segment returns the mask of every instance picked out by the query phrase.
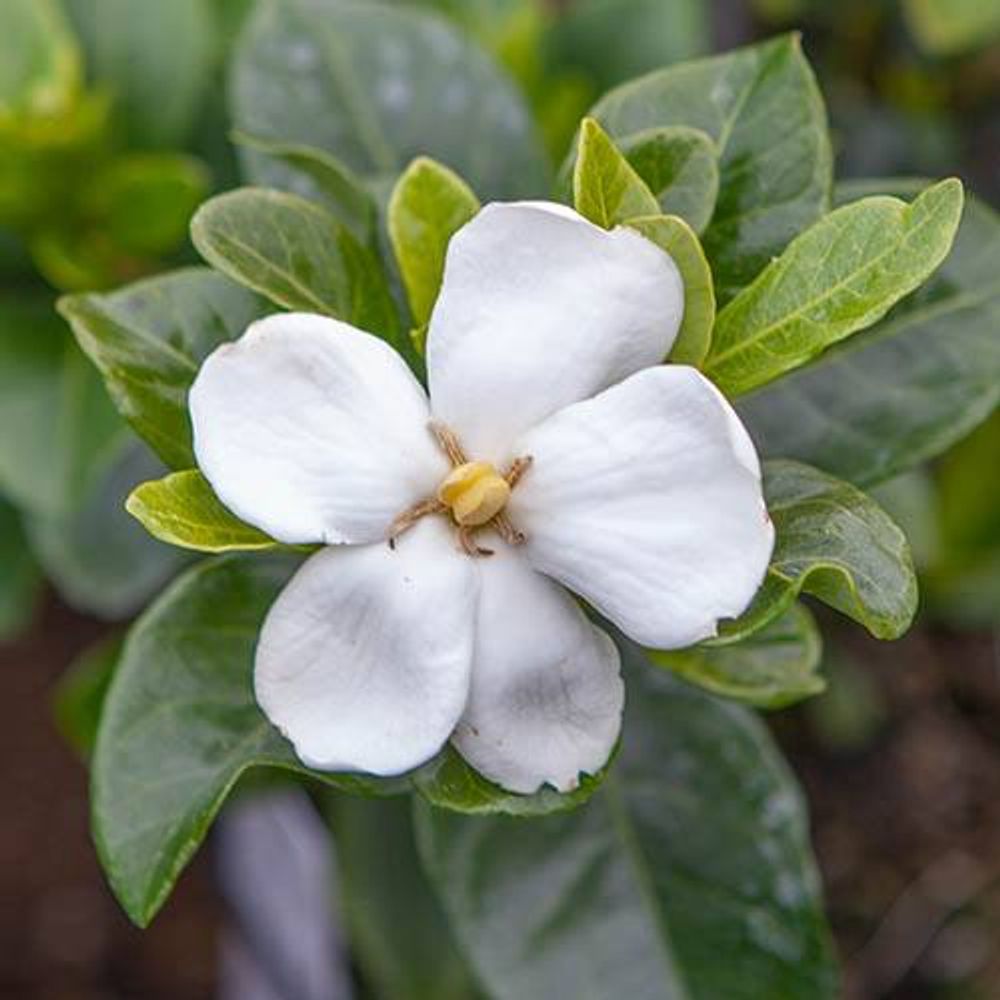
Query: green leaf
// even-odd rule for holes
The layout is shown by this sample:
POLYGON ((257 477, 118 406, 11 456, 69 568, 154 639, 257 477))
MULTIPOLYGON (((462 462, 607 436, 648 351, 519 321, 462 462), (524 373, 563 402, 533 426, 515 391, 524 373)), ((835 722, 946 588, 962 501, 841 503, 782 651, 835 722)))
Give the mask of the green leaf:
POLYGON ((987 45, 1000 34, 1000 5, 982 0, 903 0, 902 8, 910 29, 921 47, 933 55, 944 56, 957 54, 987 45))
POLYGON ((668 669, 688 681, 716 694, 768 709, 781 708, 823 691, 826 683, 818 673, 822 650, 820 634, 811 615, 802 606, 794 605, 761 629, 738 643, 721 645, 708 643, 677 651, 648 650, 647 654, 653 663, 668 669))
POLYGON ((5 0, 0 6, 0 35, 3 39, 3 57, 0 61, 0 122, 18 116, 41 117, 57 115, 71 105, 76 96, 81 80, 81 61, 79 49, 56 0, 5 0))
POLYGON ((229 555, 201 563, 174 583, 141 617, 129 634, 103 710, 92 766, 92 820, 95 845, 113 891, 132 920, 145 927, 168 896, 181 871, 199 845, 221 805, 241 775, 252 768, 269 767, 311 776, 346 789, 392 788, 392 782, 307 771, 298 761, 291 747, 258 710, 252 691, 252 666, 257 634, 264 615, 296 564, 286 557, 229 555))
POLYGON ((688 126, 708 134, 717 146, 720 172, 720 193, 713 218, 704 235, 704 245, 715 276, 717 294, 723 303, 751 281, 799 232, 826 212, 832 176, 832 164, 824 107, 809 66, 803 56, 797 36, 789 35, 722 55, 663 69, 617 88, 600 100, 591 112, 616 142, 625 146, 635 135, 666 126, 688 126))
POLYGON ((170 467, 187 468, 194 465, 186 394, 204 358, 219 344, 239 337, 250 323, 267 311, 259 298, 224 277, 204 268, 183 270, 142 281, 107 294, 87 294, 64 297, 58 304, 59 311, 70 323, 81 347, 103 376, 106 387, 119 411, 170 467))
POLYGON ((592 118, 585 118, 581 125, 573 174, 573 195, 575 207, 580 214, 605 229, 610 229, 628 219, 660 214, 659 203, 642 179, 616 147, 597 121, 592 118))
POLYGON ((119 440, 116 448, 96 467, 94 483, 79 508, 66 515, 55 517, 36 515, 27 519, 27 529, 38 561, 65 601, 77 609, 107 619, 122 619, 134 615, 182 564, 186 555, 151 538, 124 510, 125 499, 136 483, 161 473, 162 467, 132 435, 126 433, 119 440))
POLYGON ((961 182, 952 178, 929 188, 910 204, 885 196, 870 197, 837 209, 794 240, 780 258, 769 265, 752 284, 731 301, 718 316, 705 372, 731 397, 746 393, 801 365, 833 343, 880 320, 897 301, 920 285, 940 264, 952 246, 961 215, 963 198, 961 182))
POLYGON ((303 144, 270 141, 238 131, 231 137, 238 144, 282 163, 295 172, 296 177, 305 181, 296 192, 319 202, 332 213, 339 223, 349 230, 359 242, 368 245, 373 242, 377 220, 377 209, 373 198, 356 175, 327 151, 303 144))
POLYGON ((718 157, 715 144, 707 134, 697 129, 680 126, 651 129, 635 134, 619 145, 629 163, 656 198, 663 214, 681 216, 697 234, 703 231, 712 217, 719 191, 719 174, 718 157))
POLYGON ((0 489, 15 503, 29 512, 52 516, 63 515, 76 508, 93 484, 96 467, 121 438, 124 428, 110 404, 99 377, 76 346, 48 298, 9 298, 0 305, 0 489))
POLYGON ((350 935, 353 954, 372 995, 397 1000, 469 1000, 478 995, 463 961, 456 949, 444 914, 419 864, 414 839, 410 800, 402 798, 377 801, 332 794, 325 808, 332 821, 344 913, 350 935))
MULTIPOLYGON (((862 486, 872 486, 945 451, 990 414, 1000 402, 1000 283, 995 262, 1000 258, 1000 220, 991 209, 974 199, 968 199, 953 249, 928 285, 899 304, 885 319, 796 372, 740 401, 739 411, 765 456, 797 458, 862 486)), ((843 187, 844 201, 880 192, 912 196, 923 187, 923 182, 867 181, 843 187)))
MULTIPOLYGON (((235 50, 230 83, 231 115, 238 129, 270 140, 319 146, 366 179, 395 177, 414 157, 425 154, 449 165, 484 196, 492 199, 536 195, 548 187, 548 168, 536 129, 520 94, 493 60, 442 18, 424 11, 354 0, 272 0, 257 7, 235 50)), ((287 187, 289 172, 252 151, 245 151, 246 175, 258 184, 287 187)))
POLYGON ((675 216, 653 216, 628 220, 627 224, 641 233, 668 253, 680 271, 684 288, 684 312, 681 327, 668 357, 678 363, 700 366, 709 352, 715 318, 715 297, 712 280, 712 274, 698 238, 685 221, 675 216))
POLYGON ((203 475, 196 468, 173 473, 161 479, 145 482, 132 491, 126 502, 126 509, 154 537, 169 544, 199 551, 215 553, 237 550, 256 550, 273 548, 279 544, 259 530, 241 521, 222 504, 203 475))
POLYGON ((451 237, 476 214, 480 206, 475 195, 459 176, 446 167, 426 157, 420 157, 408 166, 393 189, 388 208, 388 230, 395 257, 401 272, 414 323, 419 328, 428 323, 443 277, 446 251, 451 237))
POLYGON ((57 727, 64 738, 82 759, 88 759, 93 751, 105 698, 121 654, 122 640, 119 635, 93 643, 77 656, 58 680, 53 701, 53 709, 57 727))
POLYGON ((585 807, 528 822, 506 817, 463 817, 425 807, 418 811, 418 841, 427 869, 442 898, 462 948, 493 997, 542 1000, 552 997, 654 997, 714 1000, 743 997, 819 1000, 836 996, 836 977, 799 791, 762 724, 743 707, 719 701, 655 668, 629 647, 628 695, 621 755, 604 785, 585 807))
POLYGON ((888 515, 870 498, 855 487, 808 466, 793 461, 775 460, 764 463, 764 493, 776 534, 776 544, 765 580, 750 608, 739 618, 722 626, 723 640, 737 639, 754 632, 789 607, 800 593, 810 594, 858 622, 878 639, 896 639, 908 630, 917 609, 917 582, 906 537, 888 515))
POLYGON ((201 206, 190 225, 193 243, 206 261, 229 277, 286 308, 330 315, 399 344, 399 321, 381 265, 370 249, 359 243, 327 210, 292 193, 245 187, 216 197, 201 206))
POLYGON ((201 111, 211 79, 216 42, 212 0, 171 0, 165 3, 138 3, 134 0, 67 0, 67 8, 85 48, 88 69, 95 83, 113 94, 118 119, 130 146, 178 147, 185 144, 201 111))
POLYGON ((13 637, 28 624, 34 611, 41 588, 41 577, 27 542, 21 522, 16 510, 0 496, 0 643, 13 637))

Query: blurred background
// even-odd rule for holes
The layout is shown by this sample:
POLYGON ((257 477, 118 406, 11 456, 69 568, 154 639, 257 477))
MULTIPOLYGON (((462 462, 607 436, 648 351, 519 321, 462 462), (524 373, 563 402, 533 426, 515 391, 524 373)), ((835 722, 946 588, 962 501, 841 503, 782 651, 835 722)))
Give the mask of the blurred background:
MULTIPOLYGON (((41 125, 10 104, 18 71, 37 55, 0 36, 0 424, 19 429, 0 448, 0 665, 5 713, 0 733, 0 775, 5 797, 0 831, 0 997, 80 1000, 274 996, 251 984, 233 908, 234 882, 209 845, 148 933, 132 929, 104 886, 88 834, 86 773, 77 749, 88 739, 67 705, 100 697, 91 669, 128 620, 179 566, 181 557, 146 538, 109 499, 145 475, 151 459, 122 428, 52 307, 56 291, 108 287, 193 258, 185 237, 189 213, 207 193, 240 183, 224 109, 226 55, 254 0, 148 0, 179 20, 188 42, 183 52, 162 53, 152 17, 145 39, 121 27, 146 0, 64 0, 65 73, 80 77, 64 107, 48 107, 41 125), (5 354, 4 331, 31 326, 37 350, 29 357, 5 354), (93 430, 83 443, 72 436, 83 419, 93 430)), ((922 575, 922 610, 917 626, 902 642, 880 643, 825 613, 827 693, 802 705, 767 717, 806 789, 833 927, 847 971, 847 991, 855 998, 998 1000, 1000 993, 1000 417, 996 414, 942 460, 878 489, 878 498, 908 530, 922 575)), ((1000 208, 1000 0, 645 0, 661 17, 662 32, 630 33, 615 0, 492 3, 427 2, 457 20, 508 67, 538 114, 552 155, 560 159, 581 114, 603 90, 643 71, 798 28, 829 106, 839 176, 960 176, 983 201, 1000 208)), ((237 821, 221 835, 241 837, 237 821)))

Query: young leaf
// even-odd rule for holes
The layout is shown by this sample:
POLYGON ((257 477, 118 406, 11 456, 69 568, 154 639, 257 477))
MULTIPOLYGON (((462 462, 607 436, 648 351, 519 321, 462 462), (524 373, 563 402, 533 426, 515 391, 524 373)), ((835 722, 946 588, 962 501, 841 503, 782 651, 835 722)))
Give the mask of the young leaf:
POLYGON ((703 242, 715 276, 717 296, 724 303, 751 280, 792 238, 826 212, 832 178, 832 161, 823 102, 796 35, 789 35, 712 58, 672 66, 616 88, 599 101, 591 112, 615 141, 625 146, 634 135, 665 126, 687 126, 707 133, 717 145, 720 173, 720 196, 703 242))
MULTIPOLYGON (((274 0, 258 5, 242 34, 233 58, 229 91, 232 120, 240 130, 274 141, 311 144, 329 152, 365 179, 390 178, 423 153, 451 166, 485 197, 505 199, 535 195, 548 187, 548 165, 530 113, 514 85, 487 54, 440 17, 425 11, 358 0, 274 0)), ((288 187, 289 170, 252 151, 245 151, 246 176, 258 184, 288 187)))
POLYGON ((402 174, 393 191, 388 205, 388 230, 394 253, 401 272, 415 326, 422 327, 428 323, 443 278, 446 250, 451 237, 476 214, 480 206, 476 196, 460 177, 448 168, 426 157, 420 157, 413 161, 402 174))
POLYGON ((856 488, 818 470, 793 461, 775 460, 764 463, 765 499, 776 530, 776 545, 765 580, 750 608, 741 617, 722 626, 721 633, 724 641, 740 638, 756 631, 787 608, 801 592, 812 595, 863 625, 876 639, 895 639, 907 631, 917 608, 917 582, 906 538, 888 515, 870 498, 856 488))
POLYGON ((594 118, 585 118, 581 126, 573 175, 573 193, 575 207, 579 213, 604 229, 610 229, 627 219, 660 214, 659 203, 646 185, 594 118))
POLYGON ((323 208, 296 195, 264 189, 242 188, 213 198, 201 206, 191 223, 192 240, 203 258, 219 271, 285 308, 329 315, 398 342, 399 321, 380 262, 323 208))
POLYGON ((823 691, 826 683, 817 672, 822 650, 820 634, 811 615, 802 606, 794 605, 763 628, 735 644, 715 645, 708 643, 677 651, 646 650, 652 662, 715 694, 743 701, 761 708, 772 709, 781 708, 823 691))
POLYGON ((676 215, 685 220, 696 233, 702 233, 712 217, 719 191, 719 170, 717 149, 710 136, 697 129, 679 126, 652 129, 635 134, 620 143, 620 148, 629 163, 658 201, 660 212, 666 215, 676 215))
POLYGON ((63 297, 57 308, 70 323, 81 347, 102 375, 117 409, 170 467, 183 468, 194 466, 186 394, 204 358, 220 343, 239 337, 250 323, 267 311, 261 299, 228 279, 205 268, 191 268, 145 280, 107 294, 86 294, 63 297))
POLYGON ((425 807, 417 809, 419 847, 464 951, 491 995, 529 1000, 553 997, 672 997, 699 1000, 748 996, 802 1000, 828 1000, 836 995, 836 975, 798 789, 763 726, 743 707, 721 702, 655 668, 629 646, 628 697, 621 754, 604 786, 580 809, 527 822, 509 817, 464 817, 425 807))
POLYGON ((265 766, 312 776, 327 783, 354 790, 393 789, 393 782, 307 771, 298 761, 291 747, 258 710, 252 690, 253 653, 261 620, 295 564, 286 557, 229 555, 203 562, 174 583, 143 615, 130 632, 104 705, 92 766, 92 819, 95 844, 113 891, 133 921, 145 927, 160 908, 236 781, 249 769, 265 766))
POLYGON ((728 304, 718 316, 705 372, 731 397, 746 393, 805 363, 828 346, 881 319, 893 304, 920 285, 945 258, 954 240, 962 210, 962 185, 952 178, 929 188, 910 204, 888 197, 871 197, 837 209, 794 240, 780 258, 768 266, 753 283, 728 304))
POLYGON ((31 552, 17 511, 0 496, 0 642, 13 637, 29 622, 41 589, 41 577, 31 552))
POLYGON ((210 484, 196 468, 173 473, 161 479, 145 482, 132 491, 126 502, 126 509, 156 538, 172 545, 204 552, 219 553, 237 550, 256 550, 273 548, 279 544, 258 529, 246 524, 229 511, 216 496, 210 484))
POLYGON ((637 230, 668 253, 680 271, 684 287, 684 310, 681 328, 668 356, 672 362, 700 366, 709 352, 715 316, 715 299, 711 271, 697 237, 685 221, 675 216, 658 216, 627 220, 627 225, 637 230))
MULTIPOLYGON (((1000 280, 995 262, 1000 258, 1000 220, 990 208, 973 198, 968 200, 952 251, 928 285, 901 303, 885 319, 804 368, 740 401, 739 410, 765 455, 800 459, 862 486, 872 486, 945 451, 1000 405, 1000 280)), ((921 182, 869 181, 845 185, 842 198, 847 201, 877 193, 893 193, 912 198, 922 187, 921 182)))

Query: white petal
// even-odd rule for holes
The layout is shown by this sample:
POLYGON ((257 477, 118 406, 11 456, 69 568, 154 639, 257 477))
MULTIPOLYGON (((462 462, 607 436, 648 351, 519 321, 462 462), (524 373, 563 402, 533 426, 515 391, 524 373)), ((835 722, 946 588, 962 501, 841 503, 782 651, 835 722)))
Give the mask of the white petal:
POLYGON ((534 464, 515 489, 509 508, 512 521, 528 535, 527 554, 535 566, 577 592, 638 642, 661 649, 682 648, 715 634, 718 620, 740 614, 753 598, 769 563, 774 533, 762 498, 759 463, 753 445, 731 407, 711 383, 692 368, 670 365, 647 369, 594 398, 562 410, 517 442, 516 452, 534 455, 534 464))
POLYGON ((428 374, 434 415, 455 431, 469 455, 499 463, 509 458, 508 447, 515 436, 566 405, 588 397, 639 370, 664 360, 675 338, 683 312, 683 288, 677 267, 665 252, 630 229, 604 231, 564 206, 530 202, 488 205, 452 239, 447 255, 442 288, 431 318, 428 340, 428 374))
POLYGON ((427 428, 429 407, 422 388, 396 352, 379 339, 330 318, 295 313, 275 315, 254 323, 238 341, 218 347, 203 365, 188 396, 197 462, 224 504, 240 517, 285 543, 363 543, 383 538, 393 518, 405 508, 433 492, 448 467, 427 428))
POLYGON ((292 741, 299 757, 308 765, 325 770, 363 771, 383 775, 402 773, 428 760, 447 741, 466 704, 473 649, 478 580, 473 560, 458 552, 442 518, 426 518, 399 539, 394 552, 385 544, 323 549, 306 562, 271 607, 262 629, 256 653, 255 682, 257 700, 269 719, 292 741))
POLYGON ((590 624, 574 600, 562 587, 532 570, 522 554, 497 541, 493 558, 479 560, 481 588, 471 688, 468 705, 452 741, 475 769, 509 790, 531 794, 546 782, 562 792, 578 787, 580 773, 596 773, 607 761, 619 735, 624 695, 618 652, 606 634, 590 624))

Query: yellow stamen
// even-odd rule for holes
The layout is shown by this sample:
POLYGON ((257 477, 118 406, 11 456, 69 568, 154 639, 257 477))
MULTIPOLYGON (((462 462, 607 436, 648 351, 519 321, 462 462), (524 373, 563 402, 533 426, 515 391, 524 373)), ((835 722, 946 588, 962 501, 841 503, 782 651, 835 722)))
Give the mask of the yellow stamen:
POLYGON ((438 490, 438 499, 449 508, 456 523, 463 527, 476 527, 488 523, 504 508, 510 496, 511 487, 507 480, 498 473, 491 463, 480 461, 459 464, 443 481, 438 490))

